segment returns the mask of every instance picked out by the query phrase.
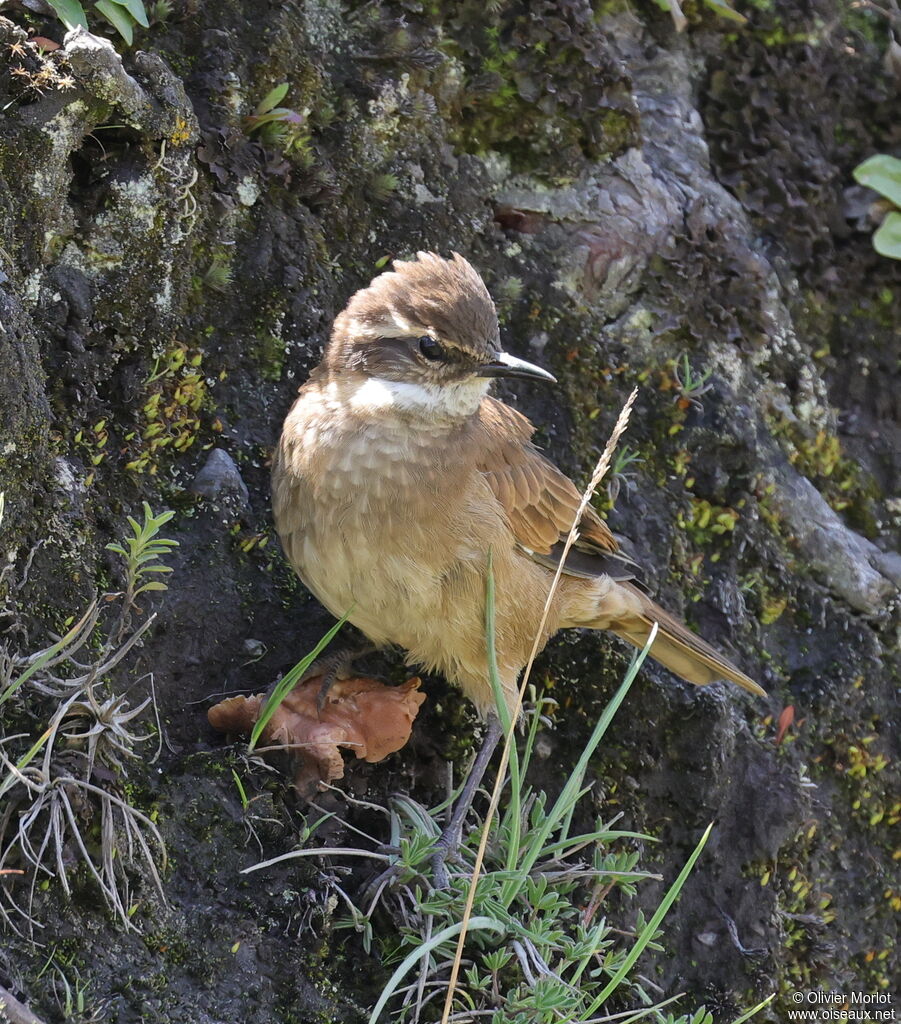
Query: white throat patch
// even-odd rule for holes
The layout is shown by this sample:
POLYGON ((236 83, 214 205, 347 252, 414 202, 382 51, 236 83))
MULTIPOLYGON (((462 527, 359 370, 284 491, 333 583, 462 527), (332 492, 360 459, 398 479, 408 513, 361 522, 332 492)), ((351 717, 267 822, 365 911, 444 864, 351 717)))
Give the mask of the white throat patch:
POLYGON ((453 418, 465 418, 476 412, 491 383, 488 379, 475 377, 459 384, 432 386, 411 382, 404 382, 370 376, 351 395, 348 403, 359 412, 393 409, 406 412, 432 413, 437 416, 453 418))

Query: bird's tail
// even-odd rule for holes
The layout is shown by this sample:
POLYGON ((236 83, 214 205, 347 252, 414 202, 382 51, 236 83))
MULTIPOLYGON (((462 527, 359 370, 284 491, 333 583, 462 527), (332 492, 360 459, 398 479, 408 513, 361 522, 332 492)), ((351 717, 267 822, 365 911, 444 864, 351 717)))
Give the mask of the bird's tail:
POLYGON ((619 583, 618 587, 625 607, 622 613, 613 615, 603 626, 638 648, 643 648, 649 637, 654 623, 658 624, 658 632, 650 652, 650 656, 684 679, 696 685, 704 685, 722 679, 728 680, 759 696, 766 696, 766 691, 708 644, 630 583, 619 583))

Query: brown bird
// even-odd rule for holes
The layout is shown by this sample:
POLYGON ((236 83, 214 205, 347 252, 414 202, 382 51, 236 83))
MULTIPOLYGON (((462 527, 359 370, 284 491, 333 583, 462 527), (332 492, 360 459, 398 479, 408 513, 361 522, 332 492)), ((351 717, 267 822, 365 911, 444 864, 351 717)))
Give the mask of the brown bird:
MULTIPOLYGON (((508 377, 555 381, 547 371, 501 351, 496 309, 479 274, 463 257, 419 253, 413 262, 400 262, 354 295, 336 320, 326 352, 287 416, 273 466, 273 504, 276 527, 288 559, 306 586, 336 617, 345 614, 376 646, 395 645, 406 649, 408 661, 442 673, 465 692, 493 727, 471 775, 483 770, 498 735, 486 663, 485 604, 487 558, 491 551, 496 590, 496 656, 505 699, 514 708, 518 676, 529 658, 559 556, 581 499, 574 484, 530 442, 533 429, 526 417, 488 394, 492 378, 508 377)), ((760 696, 765 693, 755 682, 647 596, 634 582, 638 568, 622 552, 604 521, 588 507, 579 524, 579 537, 568 559, 541 638, 541 647, 561 627, 608 629, 637 647, 643 647, 655 622, 660 626, 650 655, 684 679, 701 686, 725 678, 760 696)))

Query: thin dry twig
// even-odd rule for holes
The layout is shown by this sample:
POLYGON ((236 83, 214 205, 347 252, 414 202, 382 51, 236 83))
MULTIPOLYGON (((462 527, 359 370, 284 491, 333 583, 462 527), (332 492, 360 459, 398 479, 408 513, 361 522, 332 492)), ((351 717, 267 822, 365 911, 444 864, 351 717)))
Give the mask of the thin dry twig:
POLYGON ((505 736, 501 759, 487 812, 482 827, 480 842, 471 874, 469 888, 443 1010, 441 1024, 448 1024, 450 1017, 476 892, 476 885, 481 872, 488 840, 490 826, 498 807, 510 756, 510 750, 533 665, 538 653, 551 606, 564 570, 565 561, 578 535, 578 526, 592 496, 608 470, 620 438, 627 428, 632 408, 639 393, 636 387, 625 403, 578 507, 558 563, 557 569, 551 584, 529 658, 523 674, 515 706, 511 711, 510 727, 505 736))

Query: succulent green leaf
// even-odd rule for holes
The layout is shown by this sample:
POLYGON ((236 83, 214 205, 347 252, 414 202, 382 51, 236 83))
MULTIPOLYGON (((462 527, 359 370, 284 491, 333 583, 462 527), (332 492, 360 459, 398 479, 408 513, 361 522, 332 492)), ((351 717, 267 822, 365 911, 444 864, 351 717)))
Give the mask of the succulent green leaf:
POLYGON ((129 46, 133 44, 133 29, 134 21, 125 10, 112 0, 97 0, 95 7, 113 26, 119 33, 129 46))
POLYGON ((901 212, 890 211, 874 234, 872 239, 875 250, 882 255, 897 260, 901 260, 901 212))
POLYGON ((85 29, 88 28, 86 15, 79 0, 49 0, 50 5, 68 30, 78 25, 85 29))
POLYGON ((145 28, 149 28, 149 22, 145 8, 142 0, 112 0, 116 3, 125 8, 136 22, 145 28))
POLYGON ((878 154, 869 158, 854 169, 853 176, 858 183, 873 189, 878 192, 901 209, 901 160, 886 154, 878 154))
POLYGON ((290 85, 286 82, 275 86, 259 103, 255 109, 254 114, 259 115, 267 113, 279 104, 286 97, 290 85))

